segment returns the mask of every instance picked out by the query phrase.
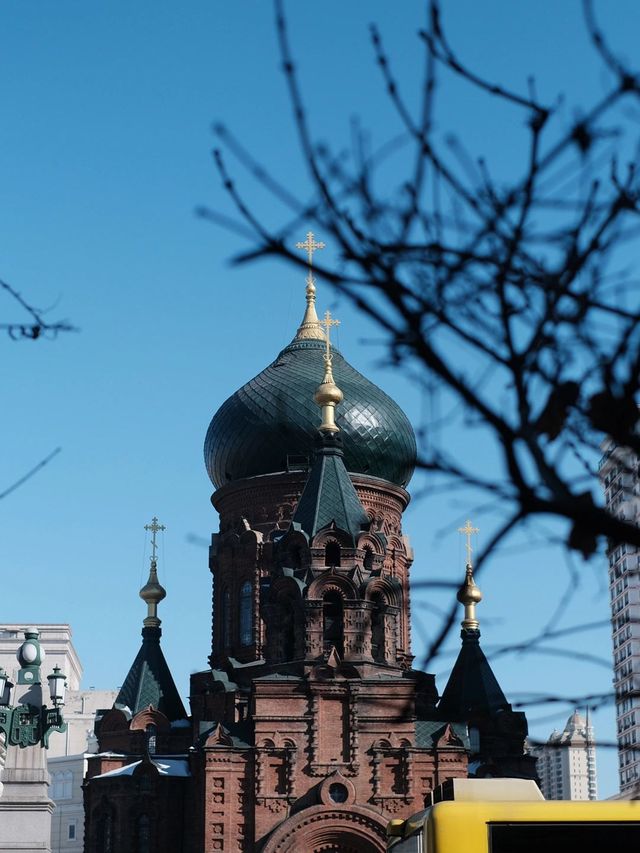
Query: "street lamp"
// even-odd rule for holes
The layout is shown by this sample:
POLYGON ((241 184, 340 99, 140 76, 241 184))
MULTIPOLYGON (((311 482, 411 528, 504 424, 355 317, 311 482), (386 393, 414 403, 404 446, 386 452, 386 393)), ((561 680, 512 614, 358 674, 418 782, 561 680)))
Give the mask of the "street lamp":
POLYGON ((0 667, 0 706, 9 704, 9 696, 10 690, 13 685, 9 681, 8 676, 4 669, 5 668, 0 667))
POLYGON ((57 664, 54 668, 53 673, 47 676, 51 700, 55 708, 64 705, 66 686, 66 677, 57 664))
POLYGON ((40 667, 46 653, 39 643, 39 631, 30 627, 25 633, 25 640, 19 649, 16 656, 20 664, 17 681, 20 692, 15 706, 10 706, 11 692, 14 686, 8 679, 7 673, 0 666, 0 733, 4 733, 7 744, 22 748, 39 745, 47 749, 52 731, 64 732, 68 727, 63 718, 61 708, 64 704, 66 681, 66 677, 57 665, 47 678, 51 700, 53 707, 49 709, 43 702, 40 667))

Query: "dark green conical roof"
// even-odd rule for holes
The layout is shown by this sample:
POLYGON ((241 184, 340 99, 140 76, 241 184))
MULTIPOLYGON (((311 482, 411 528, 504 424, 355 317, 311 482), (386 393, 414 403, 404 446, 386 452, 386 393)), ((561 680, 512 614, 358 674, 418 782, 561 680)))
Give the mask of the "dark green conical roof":
POLYGON ((449 720, 467 720, 477 714, 492 716, 499 710, 509 706, 506 698, 480 646, 480 631, 476 629, 462 629, 462 646, 438 706, 439 717, 449 720))
POLYGON ((319 435, 314 461, 307 483, 298 503, 293 518, 293 524, 299 526, 311 539, 319 531, 334 523, 337 528, 350 534, 354 540, 362 529, 368 526, 370 520, 360 501, 344 465, 340 435, 326 432, 319 435))
MULTIPOLYGON (((288 458, 303 457, 312 460, 318 421, 318 409, 313 397, 322 374, 325 343, 321 340, 300 340, 296 339, 280 353, 274 362, 230 397, 215 414, 208 429, 204 449, 206 468, 215 487, 243 478, 286 471, 288 458)), ((337 408, 336 419, 343 441, 345 467, 349 472, 365 474, 381 478, 401 486, 407 486, 413 473, 416 459, 416 443, 413 430, 405 414, 391 398, 351 366, 336 349, 332 349, 335 380, 344 394, 344 402, 337 408)))
POLYGON ((161 629, 157 627, 144 627, 142 631, 143 643, 128 673, 116 699, 115 706, 120 707, 127 707, 133 716, 151 705, 166 716, 169 721, 186 719, 187 715, 160 646, 161 629))

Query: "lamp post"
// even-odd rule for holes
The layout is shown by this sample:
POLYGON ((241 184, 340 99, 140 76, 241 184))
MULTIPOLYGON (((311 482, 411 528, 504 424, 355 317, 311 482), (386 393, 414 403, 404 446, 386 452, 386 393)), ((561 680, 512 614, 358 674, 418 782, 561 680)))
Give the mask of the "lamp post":
POLYGON ((39 745, 47 749, 52 731, 65 732, 67 727, 62 714, 65 696, 66 677, 56 665, 52 674, 47 677, 52 707, 48 707, 42 703, 42 685, 40 669, 45 653, 39 642, 39 632, 34 628, 30 628, 25 631, 25 638, 16 655, 20 665, 17 681, 20 691, 19 704, 11 706, 11 695, 14 685, 9 681, 7 673, 0 666, 0 733, 4 733, 6 744, 23 748, 39 745))

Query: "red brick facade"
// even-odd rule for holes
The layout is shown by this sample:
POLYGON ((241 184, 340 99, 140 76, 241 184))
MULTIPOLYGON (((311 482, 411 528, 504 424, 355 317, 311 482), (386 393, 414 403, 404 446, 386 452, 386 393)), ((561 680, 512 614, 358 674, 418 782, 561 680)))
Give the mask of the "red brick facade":
POLYGON ((310 541, 289 524, 308 475, 301 472, 252 478, 222 487, 212 499, 220 515, 220 532, 213 540, 210 565, 213 576, 212 670, 192 676, 191 701, 196 729, 212 729, 193 760, 195 778, 202 789, 203 850, 250 851, 352 850, 361 853, 384 850, 384 828, 391 817, 407 816, 423 807, 425 793, 447 778, 467 775, 467 757, 460 736, 448 724, 435 722, 436 693, 433 677, 411 669, 409 583, 412 553, 400 523, 409 496, 402 488, 362 475, 351 477, 372 524, 355 542, 336 528, 323 529, 310 541))
POLYGON ((149 707, 134 714, 114 709, 104 716, 98 731, 100 754, 91 759, 85 787, 87 852, 97 853, 170 853, 343 851, 347 853, 381 853, 385 848, 385 826, 391 817, 406 817, 422 808, 426 794, 445 779, 467 775, 466 727, 437 720, 434 676, 411 669, 409 582, 412 551, 402 532, 402 513, 409 499, 403 488, 361 474, 351 477, 370 522, 355 536, 330 524, 310 538, 291 522, 309 474, 295 472, 250 478, 221 487, 211 499, 220 515, 220 532, 213 537, 210 560, 213 583, 211 668, 191 676, 189 728, 149 707))

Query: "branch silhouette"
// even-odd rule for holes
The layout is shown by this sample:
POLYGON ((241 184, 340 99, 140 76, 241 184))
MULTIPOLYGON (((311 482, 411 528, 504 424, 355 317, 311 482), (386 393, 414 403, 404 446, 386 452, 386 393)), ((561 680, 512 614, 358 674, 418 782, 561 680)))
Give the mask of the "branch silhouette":
MULTIPOLYGON (((276 256, 301 269, 303 262, 292 249, 299 226, 313 224, 335 253, 314 266, 314 273, 377 325, 388 350, 390 363, 412 374, 418 388, 429 390, 429 413, 422 427, 430 442, 424 442, 417 465, 436 489, 466 488, 502 505, 502 516, 475 568, 477 576, 494 552, 532 520, 555 519, 563 524, 562 542, 567 550, 588 559, 599 548, 627 542, 640 548, 640 530, 632 520, 604 506, 596 478, 606 437, 640 454, 637 405, 640 377, 640 290, 626 267, 625 252, 640 232, 640 184, 635 164, 639 141, 630 107, 640 101, 640 73, 619 59, 596 20, 591 0, 584 0, 585 35, 609 77, 606 90, 567 124, 561 97, 545 104, 537 97, 533 78, 525 94, 470 67, 448 42, 439 0, 430 0, 427 27, 416 35, 425 49, 424 75, 416 83, 420 106, 402 92, 378 27, 371 27, 372 53, 397 120, 388 145, 368 155, 361 132, 354 133, 349 155, 314 136, 288 30, 283 0, 275 0, 275 26, 299 147, 308 168, 311 190, 308 200, 273 173, 226 129, 219 127, 215 162, 235 214, 202 211, 222 225, 248 237, 248 248, 233 259, 239 264, 276 256), (472 156, 460 142, 438 130, 434 93, 446 77, 452 74, 469 87, 470 98, 490 98, 525 124, 526 141, 515 176, 508 180, 493 175, 487 160, 472 156), (489 477, 479 457, 452 459, 443 423, 468 424, 490 444, 497 461, 489 477), (282 226, 273 229, 252 208, 232 179, 227 157, 283 205, 282 226), (374 177, 402 147, 404 169, 393 192, 378 190, 374 177)), ((564 656, 566 649, 549 648, 548 641, 563 633, 558 627, 571 594, 569 587, 546 627, 521 647, 564 656)), ((439 654, 457 619, 456 602, 447 611, 422 663, 426 666, 439 654)))

